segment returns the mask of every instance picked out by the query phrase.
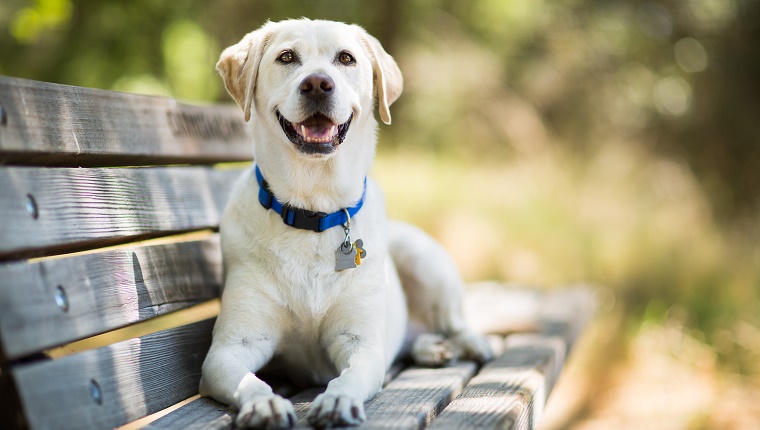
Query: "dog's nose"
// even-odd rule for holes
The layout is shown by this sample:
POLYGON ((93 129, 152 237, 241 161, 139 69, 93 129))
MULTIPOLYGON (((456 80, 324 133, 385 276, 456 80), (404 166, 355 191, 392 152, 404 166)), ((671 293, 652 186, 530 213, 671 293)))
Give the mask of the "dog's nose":
POLYGON ((331 94, 333 92, 335 84, 331 77, 325 74, 319 73, 315 74, 312 74, 303 79, 299 87, 301 94, 305 96, 318 97, 331 94))

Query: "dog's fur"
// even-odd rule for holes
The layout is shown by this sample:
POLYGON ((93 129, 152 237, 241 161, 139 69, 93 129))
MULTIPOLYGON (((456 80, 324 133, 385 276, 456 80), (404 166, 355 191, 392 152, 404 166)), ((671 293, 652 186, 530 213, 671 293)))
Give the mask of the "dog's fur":
MULTIPOLYGON (((367 255, 359 267, 342 271, 335 270, 335 251, 344 239, 344 230, 338 226, 319 233, 287 227, 275 212, 264 208, 257 199, 259 188, 252 170, 243 175, 233 191, 221 224, 225 282, 221 312, 215 326, 212 346, 204 363, 200 393, 239 408, 237 427, 286 428, 294 425, 295 416, 291 402, 273 393, 272 389, 255 375, 272 359, 299 385, 327 384, 327 390, 314 401, 307 418, 313 426, 357 425, 364 420, 363 402, 380 390, 386 370, 411 341, 410 332, 438 333, 416 336, 411 352, 419 363, 437 365, 461 355, 484 361, 492 354, 484 339, 466 329, 461 312, 462 281, 452 261, 440 247, 420 230, 407 225, 387 222, 382 194, 373 180, 368 180, 365 205, 350 221, 350 237, 363 240, 367 255)), ((373 110, 376 102, 382 121, 391 123, 389 107, 399 96, 403 85, 400 69, 375 38, 356 25, 301 19, 266 24, 223 52, 217 66, 228 91, 251 121, 254 157, 277 200, 297 207, 330 213, 349 207, 359 200, 374 157, 377 125, 373 110), (345 136, 332 136, 334 130, 327 131, 327 142, 306 142, 286 135, 287 126, 296 127, 318 112, 337 126, 351 121, 345 136), (325 86, 325 94, 308 94, 313 88, 306 81, 325 86)))

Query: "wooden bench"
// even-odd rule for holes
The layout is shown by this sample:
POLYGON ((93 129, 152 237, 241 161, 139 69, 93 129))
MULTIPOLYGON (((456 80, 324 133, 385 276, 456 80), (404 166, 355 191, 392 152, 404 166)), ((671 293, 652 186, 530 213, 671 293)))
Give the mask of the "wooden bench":
MULTIPOLYGON (((0 77, 0 399, 0 428, 64 429, 133 428, 231 428, 235 414, 222 404, 196 396, 201 364, 210 344, 212 327, 219 308, 221 269, 218 224, 230 188, 242 170, 250 166, 251 150, 239 110, 233 106, 192 106, 171 100, 0 77)), ((593 297, 588 289, 569 289, 551 293, 481 285, 468 299, 468 308, 489 309, 509 331, 519 326, 527 332, 492 338, 500 355, 482 368, 469 361, 434 369, 394 366, 384 390, 365 404, 368 418, 363 428, 534 428, 572 344, 593 311, 593 297)), ((320 387, 291 394, 300 422, 320 387)))

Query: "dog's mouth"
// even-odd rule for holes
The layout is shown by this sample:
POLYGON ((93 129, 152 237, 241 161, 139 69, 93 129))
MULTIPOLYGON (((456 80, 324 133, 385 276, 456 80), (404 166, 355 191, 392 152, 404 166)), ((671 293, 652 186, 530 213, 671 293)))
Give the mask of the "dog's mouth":
POLYGON ((292 143, 302 152, 309 154, 320 154, 325 155, 334 152, 340 144, 344 141, 353 117, 353 113, 345 123, 341 124, 336 124, 329 118, 321 113, 316 113, 305 120, 297 123, 292 123, 287 120, 277 111, 277 117, 282 128, 285 134, 292 143))

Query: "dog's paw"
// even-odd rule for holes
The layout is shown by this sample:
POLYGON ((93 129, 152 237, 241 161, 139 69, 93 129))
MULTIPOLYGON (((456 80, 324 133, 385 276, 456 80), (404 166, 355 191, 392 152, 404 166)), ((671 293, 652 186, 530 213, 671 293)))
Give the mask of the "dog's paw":
POLYGON ((451 341, 459 348, 462 350, 462 356, 468 359, 474 360, 480 363, 485 363, 493 358, 493 351, 486 337, 469 331, 465 331, 454 336, 451 341))
POLYGON ((296 416, 291 402, 278 395, 257 398, 243 404, 237 416, 236 423, 237 428, 272 429, 288 429, 293 427, 296 421, 296 416))
POLYGON ((457 359, 459 354, 458 348, 439 334, 425 333, 417 337, 412 348, 412 356, 416 364, 422 366, 441 366, 457 359))
POLYGON ((361 424, 366 418, 362 402, 352 397, 341 395, 332 395, 327 393, 323 393, 316 397, 308 413, 307 418, 310 424, 318 429, 342 426, 353 426, 361 424))

